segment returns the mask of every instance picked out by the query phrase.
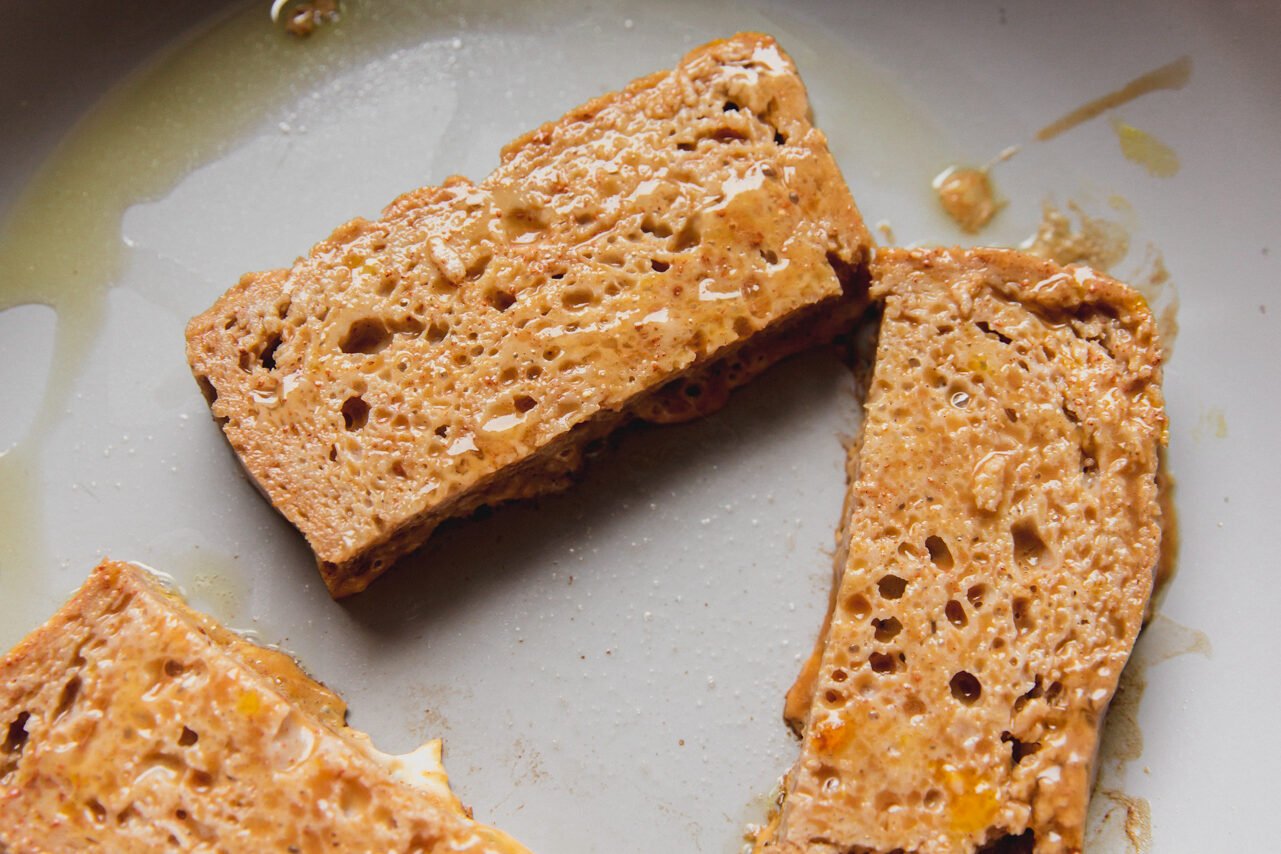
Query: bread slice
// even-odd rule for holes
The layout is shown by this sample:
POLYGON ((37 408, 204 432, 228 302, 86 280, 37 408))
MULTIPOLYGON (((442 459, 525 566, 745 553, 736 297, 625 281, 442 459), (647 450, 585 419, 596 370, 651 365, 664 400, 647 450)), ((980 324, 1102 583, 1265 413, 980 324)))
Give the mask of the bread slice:
POLYGON ((1015 843, 1048 852, 1080 851, 1093 761, 1103 718, 1143 620, 1161 539, 1156 472, 1166 424, 1160 387, 1160 351, 1152 318, 1138 293, 1092 270, 1001 250, 882 251, 874 263, 873 295, 885 301, 861 444, 851 464, 847 558, 815 679, 800 757, 786 779, 780 813, 757 841, 767 852, 959 852, 1015 843))
POLYGON ((642 78, 516 140, 503 150, 499 167, 479 185, 460 177, 400 196, 377 221, 352 220, 288 269, 247 275, 187 329, 189 363, 240 460, 270 501, 306 535, 333 596, 359 592, 399 556, 419 546, 441 521, 499 501, 561 489, 578 463, 582 446, 633 416, 665 422, 695 416, 720 404, 728 390, 782 356, 841 329, 864 307, 869 236, 821 133, 810 124, 805 90, 792 62, 768 35, 744 34, 694 50, 674 70, 642 78))
POLYGON ((381 754, 364 735, 345 727, 343 701, 309 678, 284 654, 256 646, 193 611, 144 572, 128 564, 104 562, 58 613, 0 661, 0 849, 18 854, 51 851, 389 852, 518 854, 526 850, 500 832, 472 821, 450 790, 439 760, 438 740, 403 758, 381 754))

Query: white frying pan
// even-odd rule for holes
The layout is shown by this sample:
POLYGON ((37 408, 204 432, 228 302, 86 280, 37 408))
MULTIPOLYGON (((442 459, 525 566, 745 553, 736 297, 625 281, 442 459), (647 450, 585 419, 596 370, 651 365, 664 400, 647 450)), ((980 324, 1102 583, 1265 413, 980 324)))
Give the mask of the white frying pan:
POLYGON ((353 722, 391 752, 441 734, 458 793, 483 817, 543 852, 734 851, 797 750, 779 718, 783 694, 814 637, 826 599, 833 531, 844 493, 841 437, 855 432, 859 415, 848 372, 830 353, 814 352, 778 366, 705 422, 631 431, 569 492, 456 525, 366 593, 340 605, 329 601, 301 538, 262 501, 241 474, 184 365, 182 326, 245 271, 284 265, 350 216, 372 215, 399 192, 458 172, 481 178, 507 139, 637 75, 669 66, 693 44, 748 28, 773 32, 800 64, 822 126, 869 222, 888 222, 897 241, 1018 243, 1036 230, 1045 200, 1115 223, 1130 241, 1116 274, 1146 280, 1159 252, 1177 290, 1179 331, 1166 378, 1183 542, 1179 573, 1137 650, 1124 705, 1111 716, 1101 775, 1094 830, 1097 850, 1129 850, 1124 818, 1160 852, 1275 849, 1274 765, 1281 755, 1276 649, 1281 583, 1270 536, 1278 520, 1281 329, 1281 66, 1275 60, 1281 13, 1275 4, 791 3, 345 3, 342 21, 300 41, 271 25, 268 0, 232 7, 190 0, 158 4, 0 2, 0 423, 0 588, 0 647, 7 648, 52 612, 103 553, 169 571, 198 607, 289 650, 350 702, 353 722), (991 172, 1005 207, 979 236, 964 235, 940 212, 929 181, 947 165, 981 165, 1017 144, 1023 149, 991 172), (1192 61, 1186 86, 1146 94, 1040 143, 1035 132, 1075 108, 1183 55, 1192 61))

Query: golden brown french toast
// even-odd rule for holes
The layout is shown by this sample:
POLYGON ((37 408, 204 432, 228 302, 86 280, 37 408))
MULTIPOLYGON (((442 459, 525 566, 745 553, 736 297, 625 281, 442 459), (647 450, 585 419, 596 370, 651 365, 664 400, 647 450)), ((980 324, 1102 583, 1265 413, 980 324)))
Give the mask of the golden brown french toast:
POLYGON ((358 593, 397 558, 420 545, 440 522, 487 504, 564 488, 585 443, 632 417, 669 422, 718 406, 728 390, 782 356, 837 332, 863 308, 870 238, 822 135, 810 122, 806 92, 791 60, 768 35, 743 34, 693 50, 675 67, 590 102, 506 146, 497 169, 477 185, 461 177, 402 195, 375 221, 353 220, 286 269, 248 275, 187 327, 187 358, 237 456, 266 497, 307 537, 332 595, 358 593))
POLYGON ((885 302, 861 442, 852 459, 845 564, 811 689, 801 684, 789 699, 810 697, 800 758, 787 777, 779 813, 757 842, 767 852, 960 852, 1002 844, 1053 852, 1081 850, 1091 774, 1101 723, 1143 621, 1161 540, 1157 479, 1158 453, 1165 441, 1159 342, 1148 307, 1135 291, 1082 265, 1065 267, 1011 250, 882 250, 874 263, 873 295, 885 302))
POLYGON ((21 854, 58 851, 355 852, 522 854, 526 850, 502 833, 473 821, 449 789, 437 740, 402 758, 374 750, 367 737, 344 726, 345 704, 306 676, 288 656, 250 643, 189 608, 139 567, 104 561, 63 608, 0 661, 0 850, 21 854))

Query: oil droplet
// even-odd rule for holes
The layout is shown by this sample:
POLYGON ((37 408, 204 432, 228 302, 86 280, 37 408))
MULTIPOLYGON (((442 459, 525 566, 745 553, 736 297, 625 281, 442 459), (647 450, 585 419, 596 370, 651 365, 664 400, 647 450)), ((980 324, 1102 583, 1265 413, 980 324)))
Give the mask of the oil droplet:
POLYGON ((1155 177, 1171 177, 1179 171, 1180 163, 1177 154, 1167 145, 1148 133, 1133 126, 1114 119, 1112 125, 1118 138, 1123 155, 1129 160, 1145 167, 1149 174, 1155 177))
POLYGON ((959 391, 952 395, 950 399, 951 405, 957 408, 965 408, 969 404, 971 397, 967 392, 959 391))
POLYGON ((194 586, 200 597, 208 601, 205 610, 216 615, 221 622, 230 623, 239 619, 249 592, 242 573, 206 572, 196 575, 194 586))
POLYGON ((966 233, 975 234, 988 224, 1003 205, 995 197, 994 189, 987 170, 968 167, 950 166, 935 177, 932 185, 945 212, 966 233))
POLYGON ((1119 89, 1093 100, 1073 110, 1039 130, 1035 136, 1036 141, 1047 141, 1103 113, 1149 93, 1161 90, 1175 90, 1183 88, 1190 79, 1192 68, 1191 57, 1185 56, 1175 61, 1135 78, 1119 89))
POLYGON ((1193 438, 1198 441, 1210 437, 1217 439, 1228 438, 1228 426, 1225 414, 1222 409, 1215 407, 1207 407, 1201 412, 1197 422, 1192 431, 1193 438))

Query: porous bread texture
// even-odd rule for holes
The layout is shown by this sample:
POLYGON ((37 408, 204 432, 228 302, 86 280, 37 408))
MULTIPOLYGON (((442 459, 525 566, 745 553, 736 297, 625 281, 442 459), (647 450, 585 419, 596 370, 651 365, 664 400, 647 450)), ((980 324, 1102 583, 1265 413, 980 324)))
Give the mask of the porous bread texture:
POLYGON ((868 234, 822 134, 810 124, 805 90, 792 62, 768 35, 744 34, 694 50, 673 71, 656 74, 590 102, 508 145, 499 167, 479 185, 460 177, 401 196, 374 222, 354 219, 288 269, 249 275, 187 326, 188 361, 242 464, 269 499, 307 537, 333 596, 359 592, 399 556, 419 546, 442 520, 506 499, 565 487, 584 443, 634 416, 663 422, 691 417, 718 406, 728 390, 778 358, 848 326, 865 304, 868 234))
POLYGON ((317 852, 321 851, 501 854, 522 854, 525 849, 500 832, 474 822, 450 791, 442 770, 414 785, 396 778, 393 759, 375 751, 364 735, 345 727, 343 701, 305 676, 286 655, 251 644, 193 611, 135 566, 105 561, 56 615, 0 661, 0 849, 18 854, 53 851, 317 852))
POLYGON ((852 458, 848 555, 816 677, 800 757, 787 777, 779 815, 757 843, 768 852, 958 852, 1006 844, 1050 852, 1080 851, 1099 728, 1143 620, 1161 539, 1156 472, 1166 424, 1161 393, 1160 349, 1151 315, 1138 293, 1083 266, 1063 266, 1005 250, 893 250, 877 254, 872 295, 885 301, 861 444, 852 458))

